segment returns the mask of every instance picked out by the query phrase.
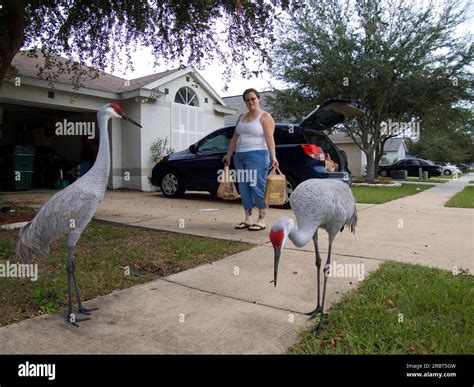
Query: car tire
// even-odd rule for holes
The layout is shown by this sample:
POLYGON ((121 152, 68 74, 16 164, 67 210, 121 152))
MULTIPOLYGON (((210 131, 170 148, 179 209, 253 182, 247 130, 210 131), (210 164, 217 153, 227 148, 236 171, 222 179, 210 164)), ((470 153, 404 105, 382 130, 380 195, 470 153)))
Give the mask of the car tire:
POLYGON ((449 170, 446 170, 442 173, 447 176, 448 176, 452 174, 453 173, 449 170))
POLYGON ((184 196, 185 188, 179 173, 175 170, 170 169, 165 171, 161 176, 160 185, 161 191, 165 197, 174 198, 179 198, 184 196))
POLYGON ((281 205, 276 205, 271 207, 273 207, 283 209, 289 209, 291 208, 289 200, 292 192, 296 187, 298 185, 296 182, 296 180, 291 177, 287 175, 286 176, 286 185, 288 200, 285 204, 281 205))
POLYGON ((388 172, 385 170, 381 170, 379 174, 381 177, 386 177, 388 176, 388 172))

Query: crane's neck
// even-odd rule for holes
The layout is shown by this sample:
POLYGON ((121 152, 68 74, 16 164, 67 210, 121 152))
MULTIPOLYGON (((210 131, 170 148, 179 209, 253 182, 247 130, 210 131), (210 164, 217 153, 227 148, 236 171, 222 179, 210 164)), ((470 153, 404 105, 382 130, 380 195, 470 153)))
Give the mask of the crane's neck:
POLYGON ((94 176, 94 181, 104 189, 104 193, 107 186, 110 170, 110 152, 109 148, 108 125, 109 117, 104 114, 98 114, 97 120, 98 122, 100 136, 100 140, 98 152, 95 163, 89 172, 91 174, 94 176))
POLYGON ((293 228, 290 231, 288 236, 295 246, 300 247, 302 247, 308 244, 312 238, 316 230, 311 229, 303 230, 298 230, 298 226, 295 224, 293 228))

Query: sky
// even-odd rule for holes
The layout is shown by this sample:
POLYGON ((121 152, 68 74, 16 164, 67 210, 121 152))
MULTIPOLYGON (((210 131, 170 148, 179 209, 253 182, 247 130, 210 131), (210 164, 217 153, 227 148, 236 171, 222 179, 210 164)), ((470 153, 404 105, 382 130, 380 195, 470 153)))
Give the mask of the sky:
MULTIPOLYGON (((222 75, 225 67, 217 62, 207 64, 204 68, 197 70, 221 97, 241 95, 246 88, 254 88, 260 91, 264 91, 274 88, 285 88, 285 83, 275 79, 267 72, 261 76, 248 79, 243 78, 236 72, 228 85, 228 89, 224 92, 225 82, 222 75)), ((179 64, 172 64, 155 67, 153 66, 154 58, 149 49, 142 49, 132 56, 135 70, 125 72, 117 70, 112 74, 127 79, 132 79, 167 70, 179 67, 179 64)), ((467 20, 457 28, 456 33, 460 35, 469 32, 474 33, 474 3, 471 3, 468 9, 467 20)), ((439 4, 444 3, 444 0, 435 0, 434 2, 439 4)))

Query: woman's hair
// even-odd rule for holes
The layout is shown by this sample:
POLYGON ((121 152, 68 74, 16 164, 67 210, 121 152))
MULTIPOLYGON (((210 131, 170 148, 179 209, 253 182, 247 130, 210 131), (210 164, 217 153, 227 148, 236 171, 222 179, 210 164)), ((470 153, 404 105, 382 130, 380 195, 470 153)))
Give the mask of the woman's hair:
POLYGON ((245 101, 245 98, 246 94, 251 93, 249 92, 253 92, 260 101, 260 94, 257 90, 253 88, 250 88, 245 90, 242 96, 245 101))

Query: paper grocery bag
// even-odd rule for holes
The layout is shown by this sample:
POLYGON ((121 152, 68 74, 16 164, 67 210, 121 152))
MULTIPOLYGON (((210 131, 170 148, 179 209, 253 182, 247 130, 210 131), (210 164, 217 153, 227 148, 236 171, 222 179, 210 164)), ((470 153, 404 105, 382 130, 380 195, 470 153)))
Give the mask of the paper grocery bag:
POLYGON ((266 189, 265 194, 264 203, 268 205, 281 205, 286 203, 288 199, 286 188, 286 177, 281 172, 278 168, 273 168, 267 177, 266 182, 266 189))
POLYGON ((228 200, 235 200, 240 198, 240 196, 236 189, 235 185, 230 174, 228 165, 225 165, 224 169, 223 180, 218 187, 217 196, 223 199, 228 200))

